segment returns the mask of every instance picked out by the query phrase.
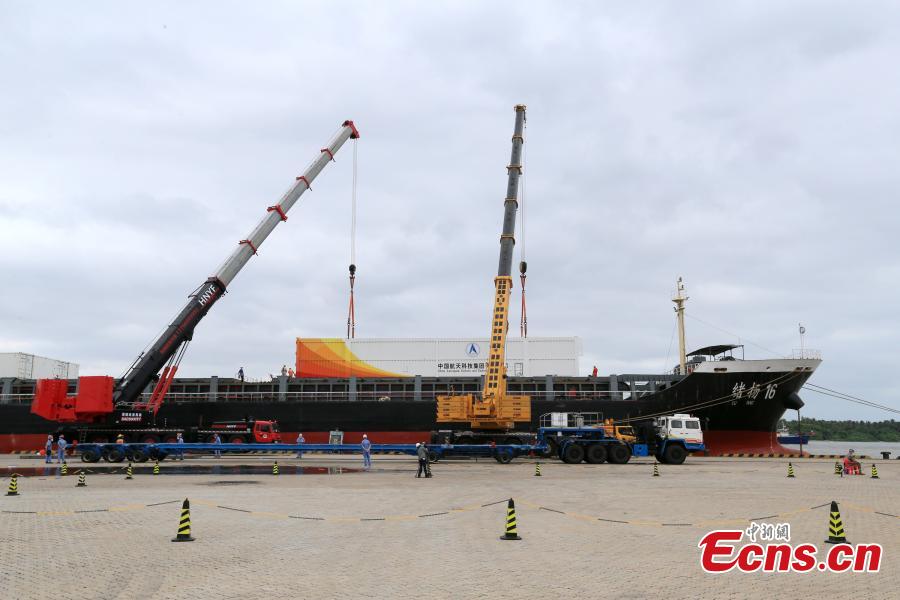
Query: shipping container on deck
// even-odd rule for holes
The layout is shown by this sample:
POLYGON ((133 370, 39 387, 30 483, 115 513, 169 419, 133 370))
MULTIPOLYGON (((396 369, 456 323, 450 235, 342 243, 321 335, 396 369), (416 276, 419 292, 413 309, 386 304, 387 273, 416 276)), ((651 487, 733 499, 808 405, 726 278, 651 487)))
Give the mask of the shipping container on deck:
MULTIPOLYGON (((489 341, 485 338, 358 338, 354 339, 332 338, 297 338, 295 366, 297 377, 306 378, 352 377, 369 378, 465 376, 479 376, 484 373, 489 341)), ((508 338, 506 352, 508 375, 512 377, 525 377, 549 375, 564 376, 578 376, 582 344, 579 337, 508 338)))

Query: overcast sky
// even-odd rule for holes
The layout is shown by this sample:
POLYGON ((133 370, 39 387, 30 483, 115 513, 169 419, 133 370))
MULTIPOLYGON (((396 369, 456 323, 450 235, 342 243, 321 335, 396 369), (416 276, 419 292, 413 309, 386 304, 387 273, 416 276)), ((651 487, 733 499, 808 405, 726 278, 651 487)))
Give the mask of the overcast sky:
MULTIPOLYGON (((672 367, 677 358, 671 297, 678 275, 688 286, 688 346, 744 342, 748 359, 786 355, 799 346, 798 322, 807 327, 806 346, 821 350, 824 361, 811 382, 898 407, 900 256, 897 192, 900 182, 900 6, 894 3, 759 2, 579 3, 498 2, 37 3, 1 1, 0 18, 0 351, 33 353, 80 363, 82 374, 120 374, 246 235, 345 119, 355 119, 362 136, 358 144, 357 337, 483 337, 487 335, 515 103, 527 103, 525 230, 516 232, 529 265, 529 334, 583 338, 582 372, 653 373, 672 367)), ((343 337, 347 312, 352 148, 347 144, 198 328, 181 376, 232 375, 240 365, 257 378, 293 361, 294 337, 343 337)), ((893 416, 805 391, 805 416, 880 419, 893 416)))

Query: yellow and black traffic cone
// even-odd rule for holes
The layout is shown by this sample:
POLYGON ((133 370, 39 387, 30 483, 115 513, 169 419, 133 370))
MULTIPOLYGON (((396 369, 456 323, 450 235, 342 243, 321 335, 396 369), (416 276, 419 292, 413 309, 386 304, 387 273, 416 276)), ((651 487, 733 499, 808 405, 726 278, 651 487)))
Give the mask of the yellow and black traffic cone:
POLYGON ((535 467, 535 471, 534 476, 538 477, 542 476, 541 471, 541 467, 539 462, 536 462, 535 467))
POLYGON ((278 474, 279 476, 279 469, 277 461, 275 461, 272 468, 272 474, 277 476, 278 474))
POLYGON ((654 462, 653 467, 653 471, 652 476, 655 477, 659 477, 660 475, 657 462, 654 462))
POLYGON ((788 465, 787 478, 795 478, 794 470, 791 462, 790 461, 788 465))
POLYGON ((833 500, 831 503, 829 525, 829 536, 825 543, 833 544, 848 543, 845 536, 843 523, 840 514, 837 502, 833 500))
POLYGON ((158 460, 157 460, 154 465, 153 470, 153 475, 159 475, 160 473, 160 468, 158 460))
POLYGON ((432 476, 430 465, 430 461, 426 459, 425 466, 425 477, 427 478, 431 478, 432 476))
POLYGON ((877 468, 875 464, 873 462, 871 469, 871 478, 874 479, 879 479, 877 468))
POLYGON ((171 540, 173 542, 184 542, 195 541, 191 534, 190 507, 189 500, 185 499, 182 507, 178 530, 176 537, 171 540))
POLYGON ((79 474, 78 481, 76 487, 86 487, 86 477, 84 471, 80 471, 79 474))
POLYGON ((63 462, 61 466, 61 475, 65 475, 64 476, 68 474, 68 467, 66 462, 63 462))
POLYGON ((522 539, 517 533, 517 522, 514 502, 511 497, 508 502, 505 534, 499 539, 504 540, 518 540, 522 539))
POLYGON ((133 479, 133 467, 131 462, 129 462, 126 469, 126 475, 125 480, 129 480, 133 479))
POLYGON ((18 477, 18 474, 15 473, 11 474, 7 495, 8 496, 15 496, 19 495, 18 492, 18 485, 17 481, 18 477))
POLYGON ((837 461, 835 462, 834 473, 836 475, 841 475, 843 474, 843 470, 839 462, 837 461))

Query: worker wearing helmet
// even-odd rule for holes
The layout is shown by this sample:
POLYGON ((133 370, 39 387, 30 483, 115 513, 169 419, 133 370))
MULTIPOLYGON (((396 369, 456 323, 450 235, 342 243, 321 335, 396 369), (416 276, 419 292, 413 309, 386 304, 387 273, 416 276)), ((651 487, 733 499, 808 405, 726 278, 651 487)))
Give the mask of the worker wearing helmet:
MULTIPOLYGON (((299 445, 305 444, 306 441, 302 433, 303 432, 300 432, 297 437, 296 444, 299 445)), ((303 452, 302 450, 298 449, 297 454, 297 459, 302 458, 303 452)))
POLYGON ((124 444, 124 435, 120 433, 120 434, 117 435, 116 442, 118 444, 124 444))
POLYGON ((417 478, 428 475, 428 469, 427 464, 428 458, 427 449, 424 443, 416 443, 416 451, 418 458, 418 470, 416 476, 417 478))
POLYGON ((61 433, 57 441, 58 451, 58 462, 61 463, 67 462, 65 460, 65 451, 67 446, 67 442, 61 433))
POLYGON ((368 469, 371 468, 371 443, 368 439, 366 434, 363 434, 362 439, 361 446, 364 464, 364 468, 368 469))
POLYGON ((45 463, 52 463, 52 454, 53 436, 49 434, 45 444, 45 463))

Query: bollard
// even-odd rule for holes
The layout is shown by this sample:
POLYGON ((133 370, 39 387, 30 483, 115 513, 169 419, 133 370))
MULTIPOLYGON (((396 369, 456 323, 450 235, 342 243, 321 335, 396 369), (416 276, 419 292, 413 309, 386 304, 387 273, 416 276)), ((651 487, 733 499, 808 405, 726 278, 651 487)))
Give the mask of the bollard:
POLYGON ((425 465, 425 477, 427 478, 431 478, 432 476, 430 465, 431 464, 429 460, 427 459, 426 458, 425 465))
POLYGON ((86 477, 84 471, 80 471, 79 474, 78 481, 76 487, 86 487, 86 477))
POLYGON ((878 472, 875 464, 873 462, 871 469, 871 478, 874 479, 879 479, 878 472))
POLYGON ((660 475, 658 468, 658 463, 654 461, 653 467, 653 471, 652 476, 655 477, 659 477, 660 475))
POLYGON ((832 501, 831 503, 829 523, 829 536, 825 543, 834 544, 838 544, 849 543, 845 536, 842 520, 839 511, 837 501, 832 501))
POLYGON ((19 495, 17 489, 18 491, 18 485, 17 481, 18 477, 18 474, 14 473, 11 475, 8 489, 7 496, 15 496, 19 495))
POLYGON ((277 476, 278 474, 279 476, 279 469, 277 461, 275 461, 272 468, 272 474, 277 476))
POLYGON ((190 507, 189 500, 185 499, 183 503, 178 530, 176 537, 171 540, 173 542, 184 542, 195 541, 191 534, 190 507))
POLYGON ((154 465, 153 470, 153 475, 158 475, 160 474, 160 470, 159 461, 157 460, 154 465))
POLYGON ((65 476, 66 475, 68 474, 68 467, 66 462, 64 461, 61 466, 61 475, 65 476))
POLYGON ((794 470, 791 462, 790 461, 788 465, 787 478, 795 478, 794 470))
POLYGON ((834 474, 836 475, 843 475, 843 470, 839 462, 835 461, 834 474))
POLYGON ((513 499, 511 497, 508 502, 505 534, 499 539, 504 540, 518 540, 522 539, 517 533, 517 525, 515 508, 513 499))
POLYGON ((129 462, 126 469, 126 475, 125 480, 129 480, 133 479, 133 467, 131 462, 129 460, 129 462))
POLYGON ((535 472, 534 476, 538 477, 542 476, 541 471, 541 467, 539 462, 537 462, 535 466, 535 472))

